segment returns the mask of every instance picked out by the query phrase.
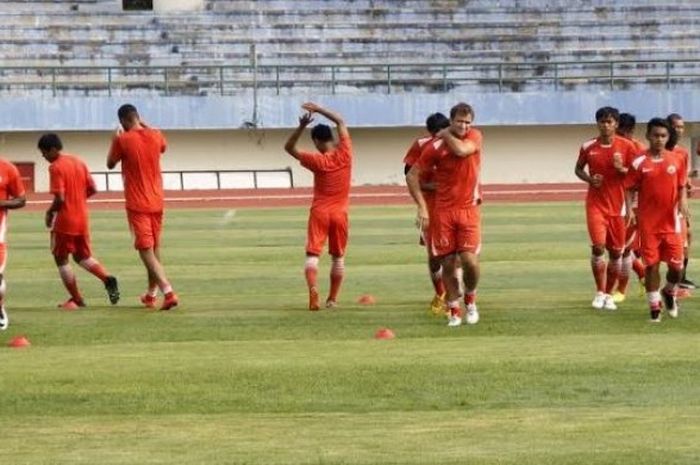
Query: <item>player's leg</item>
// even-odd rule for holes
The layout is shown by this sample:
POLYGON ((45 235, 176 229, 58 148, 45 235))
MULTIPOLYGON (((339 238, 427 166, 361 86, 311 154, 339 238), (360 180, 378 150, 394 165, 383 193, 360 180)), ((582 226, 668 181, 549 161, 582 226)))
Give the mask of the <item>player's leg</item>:
POLYGON ((84 269, 99 279, 104 285, 111 303, 116 304, 119 300, 120 296, 119 292, 117 279, 107 271, 103 265, 93 256, 90 244, 89 236, 85 235, 74 238, 76 248, 72 258, 84 269))
POLYGON ((6 283, 4 275, 5 266, 6 262, 6 247, 5 243, 0 243, 0 331, 6 330, 9 326, 9 317, 8 313, 5 308, 5 303, 6 283))
POLYGON ((605 304, 606 272, 605 251, 605 247, 607 231, 606 219, 595 210, 591 209, 587 209, 587 223, 589 234, 591 241, 591 268, 596 288, 596 294, 591 304, 594 309, 602 309, 605 304))
POLYGON ((642 234, 641 252, 645 265, 645 287, 650 313, 650 321, 655 323, 660 322, 661 316, 661 306, 660 279, 659 268, 660 264, 659 241, 655 234, 642 234))
MULTIPOLYGON (((147 274, 147 278, 148 286, 146 292, 140 296, 140 300, 143 305, 148 308, 156 308, 157 302, 158 291, 159 289, 157 276, 150 270, 146 268, 147 274)), ((159 262, 161 262, 160 253, 160 247, 154 247, 153 250, 154 254, 159 262)))
POLYGON ((455 270, 459 263, 459 258, 456 254, 457 245, 456 228, 456 216, 454 212, 448 211, 436 210, 434 215, 430 222, 431 248, 434 256, 440 257, 441 264, 443 271, 443 280, 446 291, 447 310, 449 313, 448 326, 453 327, 462 325, 462 312, 460 298, 460 287, 455 270))
POLYGON ((667 310, 670 317, 674 318, 678 317, 679 307, 678 308, 677 297, 678 285, 681 281, 683 269, 683 245, 684 241, 681 235, 677 234, 664 234, 661 243, 660 259, 668 264, 668 268, 666 276, 666 283, 661 293, 663 303, 667 310))
POLYGON ((324 212, 316 210, 312 210, 309 216, 307 228, 306 255, 304 269, 304 273, 307 285, 309 296, 309 311, 316 311, 320 309, 320 301, 317 281, 319 258, 328 236, 329 220, 329 215, 324 212))
POLYGON ((613 295, 614 302, 619 303, 624 301, 626 297, 629 281, 633 268, 634 255, 632 251, 633 245, 636 239, 637 233, 636 229, 634 225, 630 225, 626 230, 625 250, 623 251, 622 262, 617 284, 617 290, 613 295))
POLYGON ((690 222, 687 218, 683 218, 684 231, 684 237, 685 241, 684 248, 684 258, 682 274, 681 281, 679 285, 682 289, 691 290, 696 288, 695 284, 692 280, 687 277, 687 271, 689 259, 689 253, 690 247, 692 243, 692 235, 690 222))
POLYGON ((344 276, 345 268, 344 258, 348 240, 348 217, 346 212, 340 214, 336 214, 331 217, 329 228, 329 250, 332 260, 330 275, 330 290, 326 302, 326 308, 333 308, 337 306, 338 297, 344 276))
POLYGON ((480 276, 480 268, 478 254, 478 250, 474 251, 464 251, 459 253, 463 270, 464 296, 464 300, 466 308, 466 322, 469 324, 476 324, 479 320, 479 312, 476 304, 477 288, 480 276))
POLYGON ((625 245, 626 235, 624 217, 610 217, 608 220, 606 240, 606 247, 609 259, 607 265, 605 295, 605 299, 603 308, 607 310, 617 310, 612 294, 622 269, 622 256, 625 245))
POLYGON ((460 290, 460 284, 455 272, 456 268, 461 265, 459 255, 455 253, 451 252, 441 256, 441 263, 443 270, 443 279, 446 291, 446 299, 447 311, 449 312, 448 319, 448 326, 452 327, 461 326, 463 315, 460 299, 461 295, 460 290))
POLYGON ((63 284, 70 296, 68 300, 59 306, 64 309, 71 310, 85 306, 84 300, 78 288, 76 276, 70 264, 69 260, 70 254, 75 252, 74 236, 53 232, 51 235, 51 246, 53 257, 63 284))

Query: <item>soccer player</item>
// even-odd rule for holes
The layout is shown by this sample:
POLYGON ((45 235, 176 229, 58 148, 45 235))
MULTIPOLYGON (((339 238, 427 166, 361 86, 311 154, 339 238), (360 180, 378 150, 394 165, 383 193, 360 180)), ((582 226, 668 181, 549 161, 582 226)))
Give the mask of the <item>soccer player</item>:
POLYGON ((587 224, 592 246, 591 266, 597 292, 592 302, 592 307, 596 309, 617 310, 616 305, 611 294, 620 273, 622 262, 622 254, 625 248, 625 200, 624 179, 629 165, 634 157, 635 150, 632 143, 616 135, 619 118, 618 110, 611 107, 601 107, 595 115, 599 134, 597 138, 589 140, 582 145, 575 167, 575 175, 589 184, 586 202, 586 210, 587 224), (609 258, 606 266, 604 253, 607 249, 609 258))
POLYGON ((9 325, 9 317, 5 307, 5 296, 6 290, 5 269, 7 257, 6 235, 8 218, 8 210, 16 209, 24 207, 26 203, 25 190, 18 170, 15 165, 0 157, 0 331, 6 330, 9 325))
POLYGON ((86 305, 78 288, 76 277, 68 260, 71 254, 75 262, 102 281, 112 304, 116 304, 119 299, 119 293, 117 279, 109 273, 92 255, 90 239, 87 200, 97 192, 94 182, 85 163, 77 157, 63 152, 62 140, 55 134, 50 133, 42 135, 38 142, 38 148, 45 160, 49 162, 50 191, 55 198, 46 212, 45 219, 46 226, 51 229, 51 250, 61 278, 71 297, 59 307, 70 311, 86 305))
MULTIPOLYGON (((685 170, 690 176, 690 164, 691 166, 689 151, 684 147, 680 145, 680 141, 684 133, 685 127, 683 117, 675 112, 667 116, 668 121, 676 132, 677 140, 676 145, 668 148, 676 154, 685 166, 685 170)), ((691 227, 689 218, 681 218, 681 225, 684 244, 684 259, 682 275, 679 287, 687 293, 689 290, 697 288, 693 281, 687 278, 687 270, 689 259, 689 250, 692 239, 691 227)), ((689 176, 686 185, 688 198, 692 195, 692 184, 689 176)))
MULTIPOLYGON (((626 294, 630 276, 633 270, 636 275, 640 284, 640 290, 642 297, 645 293, 643 280, 645 268, 640 258, 640 243, 636 223, 626 224, 626 235, 625 248, 622 258, 622 264, 617 284, 617 289, 613 296, 614 303, 622 303, 626 298, 626 294)), ((621 137, 631 142, 635 148, 635 152, 637 156, 646 152, 646 145, 634 137, 634 132, 636 124, 636 119, 634 115, 627 113, 621 113, 619 119, 617 134, 621 137)), ((633 206, 636 210, 636 197, 633 206)))
MULTIPOLYGON (((433 255, 431 245, 429 228, 421 232, 421 245, 426 245, 429 273, 435 293, 430 305, 431 312, 436 315, 443 314, 445 307, 445 298, 446 292, 442 277, 442 267, 440 258, 433 255)), ((417 138, 410 147, 404 159, 404 174, 408 173, 413 165, 417 163, 425 147, 435 140, 437 132, 449 126, 449 119, 441 113, 433 113, 426 119, 426 128, 429 134, 423 137, 417 138)), ((433 216, 433 211, 435 194, 434 170, 426 170, 421 172, 420 184, 427 205, 429 216, 433 216)))
MULTIPOLYGON (((679 309, 676 299, 677 286, 682 276, 683 260, 683 243, 678 212, 688 219, 687 191, 686 187, 687 175, 682 161, 666 148, 675 145, 676 133, 666 119, 654 118, 647 125, 648 152, 633 161, 625 182, 628 191, 626 197, 628 205, 632 203, 632 191, 636 190, 638 194, 638 215, 637 219, 642 246, 642 256, 646 267, 645 282, 651 318, 651 322, 658 323, 661 318, 661 300, 668 311, 670 317, 677 318, 679 309), (668 264, 665 287, 660 291, 660 275, 659 270, 661 260, 668 264)), ((630 207, 627 212, 629 220, 634 219, 635 212, 630 207)))
POLYGON ((482 133, 472 126, 475 114, 473 108, 465 103, 459 103, 450 110, 450 126, 438 132, 435 140, 426 147, 418 163, 413 166, 407 176, 407 183, 411 194, 418 206, 418 220, 423 228, 430 227, 431 245, 434 255, 441 258, 450 316, 447 326, 456 327, 462 325, 463 317, 460 301, 461 293, 459 279, 455 271, 457 264, 461 263, 463 269, 464 297, 467 324, 476 324, 480 320, 476 300, 476 292, 480 274, 479 257, 481 246, 481 224, 480 215, 481 193, 479 180, 481 163, 482 133), (436 184, 435 202, 432 218, 420 184, 422 171, 433 170, 436 184))
POLYGON ((164 296, 160 310, 169 310, 177 306, 179 302, 178 298, 166 276, 164 268, 160 260, 160 247, 164 206, 164 198, 160 159, 167 147, 165 139, 161 132, 146 125, 140 117, 136 107, 130 104, 124 104, 118 110, 119 126, 113 138, 107 161, 108 170, 114 169, 121 161, 128 222, 135 239, 134 245, 147 271, 148 277, 148 285, 147 292, 141 296, 141 301, 147 308, 155 308, 157 295, 159 288, 164 296))
POLYGON ((348 212, 352 162, 352 145, 348 129, 342 117, 335 112, 311 102, 302 104, 302 108, 306 113, 299 118, 299 124, 295 131, 291 134, 284 147, 286 152, 297 160, 314 175, 314 194, 308 222, 306 249, 305 276, 309 293, 309 310, 316 311, 320 309, 317 279, 319 258, 327 240, 332 262, 330 276, 330 291, 325 303, 326 308, 336 308, 344 274, 344 258, 348 240, 348 212), (311 131, 311 138, 318 152, 308 152, 297 149, 297 144, 306 127, 313 122, 313 114, 319 114, 336 124, 338 139, 334 140, 331 128, 324 124, 316 124, 311 131))

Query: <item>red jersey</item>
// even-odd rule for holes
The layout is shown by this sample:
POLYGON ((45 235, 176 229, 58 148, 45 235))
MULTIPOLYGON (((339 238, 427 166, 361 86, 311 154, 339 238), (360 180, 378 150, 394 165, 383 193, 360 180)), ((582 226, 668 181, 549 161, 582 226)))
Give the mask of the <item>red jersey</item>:
POLYGON ((350 137, 340 135, 337 147, 333 150, 323 154, 315 152, 299 152, 299 158, 300 164, 314 173, 314 195, 311 209, 320 209, 338 211, 346 211, 348 207, 351 179, 352 157, 352 145, 350 137))
POLYGON ((69 154, 62 153, 49 165, 50 190, 52 194, 61 196, 64 200, 61 209, 57 212, 52 231, 70 235, 88 235, 89 229, 87 198, 96 192, 96 187, 93 179, 85 163, 77 157, 69 154))
MULTIPOLYGON (((404 159, 404 163, 410 166, 418 163, 424 152, 426 152, 431 143, 435 141, 435 136, 427 136, 416 140, 412 145, 404 159)), ((423 185, 434 183, 435 179, 435 165, 429 169, 421 169, 419 180, 425 200, 428 205, 429 209, 434 206, 435 190, 423 189, 423 185)))
MULTIPOLYGON (((18 170, 16 166, 0 157, 0 200, 9 200, 15 198, 20 197, 25 195, 25 190, 18 170)), ((6 239, 7 219, 7 209, 0 207, 0 243, 4 244, 6 239)))
POLYGON ((160 157, 167 147, 165 139, 159 130, 148 128, 140 128, 124 132, 113 140, 109 155, 109 160, 115 163, 121 161, 126 204, 126 208, 135 212, 150 213, 162 212, 164 205, 164 200, 162 176, 160 166, 160 157))
POLYGON ((623 165, 628 168, 636 156, 636 149, 633 143, 621 136, 614 136, 610 145, 603 145, 598 138, 590 140, 583 144, 580 150, 578 162, 588 166, 589 176, 602 175, 603 179, 601 186, 597 188, 589 185, 586 201, 587 208, 594 208, 609 216, 625 216, 624 185, 625 175, 616 170, 613 163, 614 156, 618 154, 622 157, 623 165))
POLYGON ((685 148, 679 145, 676 145, 671 152, 677 157, 682 164, 684 173, 689 173, 690 169, 690 158, 689 151, 685 148))
POLYGON ((430 171, 434 169, 434 179, 437 184, 435 194, 435 208, 442 209, 458 209, 481 204, 480 174, 482 143, 482 134, 477 128, 471 128, 461 140, 469 140, 476 145, 476 152, 466 157, 460 157, 454 154, 442 139, 436 139, 427 145, 418 162, 421 171, 430 171))
POLYGON ((681 232, 678 214, 678 209, 680 197, 679 189, 684 187, 687 180, 687 174, 680 159, 670 151, 664 151, 660 159, 652 159, 648 153, 634 160, 625 181, 626 188, 636 188, 638 192, 638 216, 637 220, 640 231, 647 234, 666 233, 677 233, 681 232))

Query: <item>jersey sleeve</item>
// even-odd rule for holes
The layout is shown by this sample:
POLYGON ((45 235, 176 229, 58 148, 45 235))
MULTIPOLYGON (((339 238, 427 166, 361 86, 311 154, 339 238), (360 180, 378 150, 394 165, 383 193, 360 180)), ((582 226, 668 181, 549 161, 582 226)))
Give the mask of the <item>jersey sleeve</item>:
POLYGON ((8 192, 11 198, 21 197, 25 195, 25 188, 18 169, 14 164, 11 164, 9 173, 8 192))
POLYGON ((411 145, 408 150, 404 157, 403 163, 409 167, 416 163, 420 157, 421 153, 421 148, 417 139, 411 145))
POLYGON ((468 139, 474 143, 476 147, 476 150, 480 152, 482 151, 483 137, 481 131, 477 130, 473 130, 468 132, 467 139, 468 139))
POLYGON ((579 151, 579 155, 577 160, 577 164, 580 165, 587 165, 588 163, 588 150, 583 146, 582 145, 579 151))

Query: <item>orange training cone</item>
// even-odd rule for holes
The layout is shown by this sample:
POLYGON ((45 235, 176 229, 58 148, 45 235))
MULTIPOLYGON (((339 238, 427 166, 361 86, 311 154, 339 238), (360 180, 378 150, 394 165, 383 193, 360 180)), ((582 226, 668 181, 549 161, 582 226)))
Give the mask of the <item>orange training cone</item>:
POLYGON ((385 328, 380 328, 375 334, 375 339, 384 340, 394 339, 395 338, 395 334, 394 333, 391 329, 385 328))
POLYGON ((13 348, 22 348, 29 347, 31 344, 27 337, 23 336, 16 336, 9 341, 8 346, 8 347, 13 348))

